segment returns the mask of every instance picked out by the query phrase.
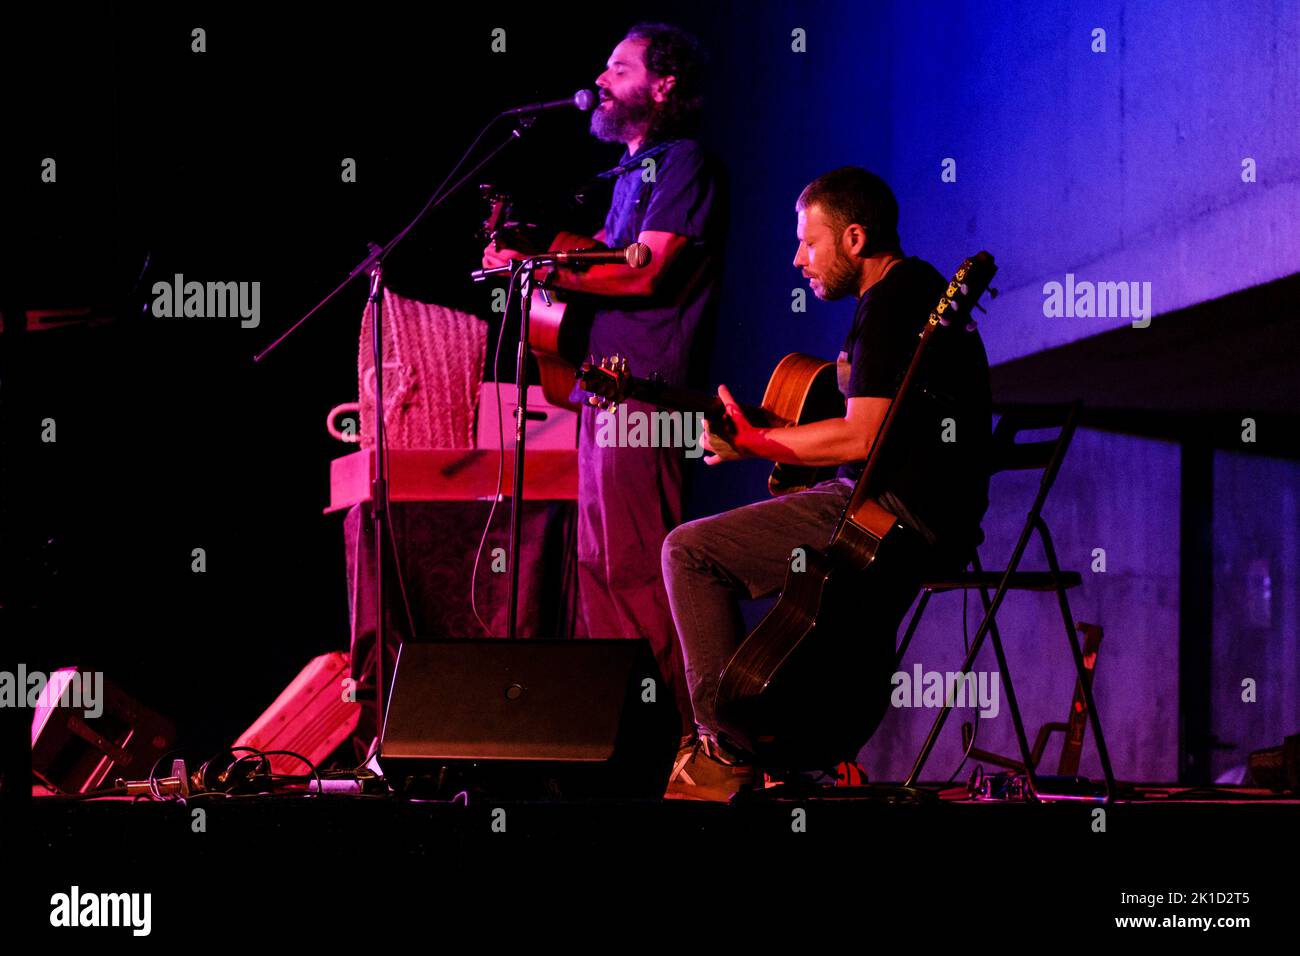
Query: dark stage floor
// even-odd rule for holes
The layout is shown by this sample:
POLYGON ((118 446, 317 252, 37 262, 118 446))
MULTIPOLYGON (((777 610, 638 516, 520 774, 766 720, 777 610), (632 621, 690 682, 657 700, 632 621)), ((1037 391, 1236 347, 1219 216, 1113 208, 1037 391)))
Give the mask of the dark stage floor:
POLYGON ((879 931, 924 941, 994 940, 1022 929, 1047 930, 1058 940, 1103 933, 1160 932, 1116 926, 1116 918, 1249 919, 1250 927, 1172 925, 1171 944, 1210 933, 1224 946, 1245 940, 1240 933, 1278 936, 1294 925, 1295 847, 1300 845, 1300 800, 1261 799, 1259 791, 1231 790, 1195 797, 1174 792, 1104 807, 1104 832, 1099 832, 1098 805, 999 803, 949 799, 906 805, 814 799, 738 806, 677 801, 429 803, 384 796, 255 796, 168 802, 38 797, 23 812, 22 858, 33 862, 15 898, 17 920, 38 931, 48 918, 51 894, 80 890, 152 893, 152 936, 178 940, 201 933, 292 940, 358 939, 393 928, 559 934, 574 942, 586 936, 612 946, 668 943, 686 924, 733 929, 782 923, 865 941, 879 931), (618 936, 595 929, 613 916, 618 936))

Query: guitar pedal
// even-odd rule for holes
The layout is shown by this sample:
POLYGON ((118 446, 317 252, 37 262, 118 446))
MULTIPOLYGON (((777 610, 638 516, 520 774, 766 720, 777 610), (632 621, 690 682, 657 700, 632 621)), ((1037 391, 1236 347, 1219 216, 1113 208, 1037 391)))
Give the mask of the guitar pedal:
POLYGON ((1027 777, 1021 773, 1002 772, 986 775, 981 765, 977 766, 967 783, 967 792, 973 799, 988 801, 1027 801, 1030 794, 1027 777))

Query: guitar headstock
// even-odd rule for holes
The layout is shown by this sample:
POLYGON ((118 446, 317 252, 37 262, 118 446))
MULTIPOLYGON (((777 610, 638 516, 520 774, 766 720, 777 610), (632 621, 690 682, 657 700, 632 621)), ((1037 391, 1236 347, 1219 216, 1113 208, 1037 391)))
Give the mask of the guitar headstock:
POLYGON ((494 241, 497 237, 511 214, 512 199, 507 193, 490 184, 481 184, 480 193, 489 206, 489 211, 480 228, 478 236, 485 241, 494 241))
POLYGON ((991 298, 997 297, 997 290, 990 288, 990 283, 997 270, 993 257, 984 250, 964 260, 954 274, 945 292, 928 318, 931 325, 949 325, 959 319, 967 332, 976 328, 972 310, 979 307, 979 300, 987 290, 991 298))
POLYGON ((583 363, 577 374, 579 387, 590 394, 588 404, 610 411, 614 410, 618 403, 626 401, 629 396, 631 376, 628 370, 626 357, 617 355, 602 358, 598 365, 593 358, 583 363))

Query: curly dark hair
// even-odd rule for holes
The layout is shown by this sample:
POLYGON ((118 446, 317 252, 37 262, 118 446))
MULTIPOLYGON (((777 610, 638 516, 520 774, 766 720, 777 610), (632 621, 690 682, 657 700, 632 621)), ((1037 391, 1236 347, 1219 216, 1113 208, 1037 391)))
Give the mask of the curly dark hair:
POLYGON ((679 27, 664 23, 642 22, 630 28, 624 39, 644 40, 648 42, 644 55, 647 70, 660 77, 674 76, 676 82, 663 105, 655 111, 650 130, 650 138, 661 139, 688 135, 696 130, 703 105, 702 78, 705 54, 697 38, 679 27))

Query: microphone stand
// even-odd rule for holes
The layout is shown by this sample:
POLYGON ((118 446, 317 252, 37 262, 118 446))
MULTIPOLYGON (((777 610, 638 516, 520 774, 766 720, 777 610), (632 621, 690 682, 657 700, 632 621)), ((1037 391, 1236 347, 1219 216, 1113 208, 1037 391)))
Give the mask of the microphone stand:
POLYGON ((511 284, 518 282, 520 291, 520 320, 516 367, 516 398, 514 452, 509 543, 508 547, 510 570, 506 638, 512 640, 518 638, 517 621, 520 574, 519 549, 521 536, 524 489, 524 465, 528 393, 527 376, 527 358, 531 351, 528 339, 531 309, 531 295, 534 287, 536 266, 552 263, 556 257, 552 254, 543 254, 519 260, 511 265, 473 271, 471 278, 478 283, 490 276, 509 273, 511 284))
POLYGON ((520 339, 517 351, 516 373, 515 450, 509 543, 510 577, 507 638, 513 640, 517 638, 517 620, 520 574, 519 550, 521 533, 524 489, 524 465, 528 387, 526 375, 527 359, 530 349, 528 338, 531 308, 531 295, 535 277, 536 261, 531 259, 521 265, 518 271, 520 291, 520 339))
MULTIPOLYGON (((491 276, 509 273, 511 283, 518 281, 520 289, 520 329, 516 368, 516 385, 515 436, 509 546, 510 581, 508 601, 507 639, 517 639, 517 614, 520 568, 519 556, 524 492, 524 466, 527 411, 527 357, 530 353, 529 334, 531 299, 537 266, 554 265, 565 261, 563 251, 553 251, 521 259, 510 265, 477 270, 470 274, 473 281, 480 282, 491 276)), ((649 260, 643 257, 636 268, 643 267, 649 260)))
MULTIPOLYGON (((371 277, 368 301, 373 306, 372 351, 374 374, 375 428, 375 468, 371 486, 371 512, 375 557, 374 592, 375 620, 375 743, 381 739, 386 715, 385 682, 385 652, 386 622, 382 567, 387 543, 386 520, 389 513, 389 502, 386 460, 385 410, 383 401, 382 308, 383 261, 423 218, 461 188, 510 143, 520 138, 536 119, 534 115, 516 115, 509 111, 493 117, 483 128, 462 157, 411 222, 383 247, 369 242, 369 253, 336 288, 252 359, 256 364, 261 362, 363 272, 371 277), (490 127, 506 115, 515 120, 515 129, 451 186, 446 186, 490 127)), ((517 518, 512 526, 512 542, 518 530, 517 518)), ((517 586, 517 568, 511 572, 517 586)), ((518 436, 518 443, 522 448, 522 436, 518 436)), ((367 760, 373 755, 373 744, 367 760)))

